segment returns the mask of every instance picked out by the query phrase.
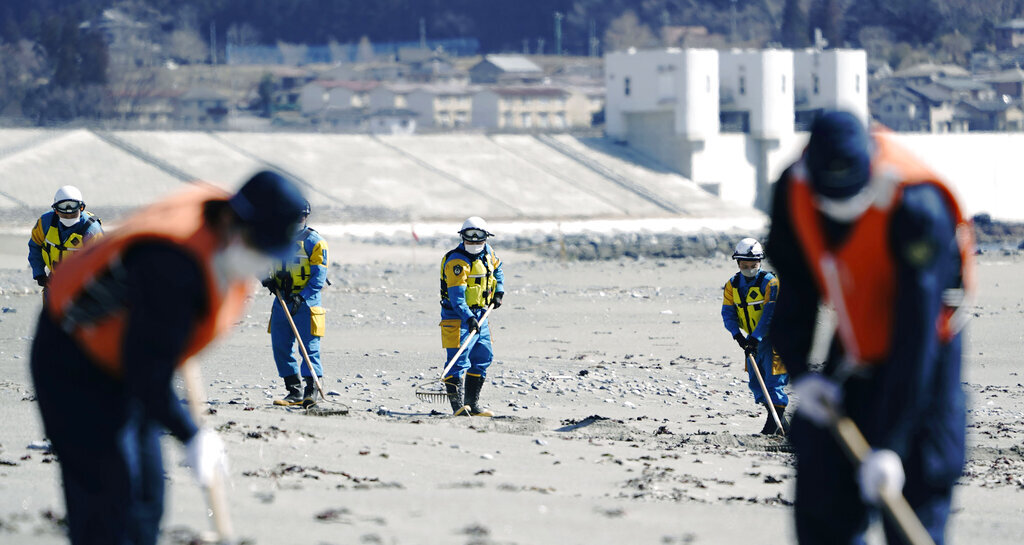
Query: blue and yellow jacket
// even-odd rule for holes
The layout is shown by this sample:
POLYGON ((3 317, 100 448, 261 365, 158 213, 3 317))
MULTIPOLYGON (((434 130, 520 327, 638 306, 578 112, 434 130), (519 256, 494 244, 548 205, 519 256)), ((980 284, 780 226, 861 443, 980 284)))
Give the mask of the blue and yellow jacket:
POLYGON ((741 330, 761 341, 767 338, 779 290, 779 280, 770 272, 761 270, 752 278, 747 278, 738 272, 723 287, 723 302, 721 312, 724 324, 729 333, 734 336, 741 330))
POLYGON ((478 256, 471 256, 465 249, 464 244, 460 243, 458 247, 448 252, 442 260, 440 274, 440 290, 442 314, 456 315, 463 320, 479 315, 481 310, 491 302, 495 293, 504 291, 503 280, 502 263, 488 243, 478 256))
POLYGON ((321 291, 327 279, 328 255, 328 249, 326 241, 312 228, 306 226, 295 241, 295 253, 289 260, 278 263, 272 272, 272 276, 285 297, 292 294, 299 294, 310 307, 319 306, 321 298, 321 291), (276 273, 287 271, 290 280, 283 285, 276 273))
POLYGON ((83 244, 93 238, 103 234, 100 220, 90 212, 85 211, 81 212, 78 223, 66 228, 59 220, 59 216, 55 212, 51 211, 42 215, 34 225, 28 245, 30 249, 28 256, 33 278, 47 274, 47 268, 52 272, 57 263, 71 252, 80 249, 83 244))

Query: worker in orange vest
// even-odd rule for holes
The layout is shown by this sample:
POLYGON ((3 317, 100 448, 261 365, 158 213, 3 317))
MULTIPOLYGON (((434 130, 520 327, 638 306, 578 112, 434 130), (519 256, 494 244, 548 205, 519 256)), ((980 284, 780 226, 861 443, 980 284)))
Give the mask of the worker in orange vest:
MULTIPOLYGON (((971 291, 972 234, 956 199, 937 175, 902 148, 883 130, 868 132, 859 119, 844 111, 826 111, 814 121, 806 150, 800 160, 785 171, 775 187, 767 247, 776 270, 787 286, 778 297, 770 334, 793 379, 793 394, 798 404, 790 435, 797 457, 795 512, 797 537, 800 544, 858 544, 882 499, 902 493, 936 544, 942 544, 952 491, 965 462, 965 397, 961 389, 961 326, 968 307, 962 301, 971 291), (830 432, 839 414, 845 414, 858 426, 873 449, 856 468, 846 459, 830 432), (820 302, 826 302, 835 310, 837 329, 822 369, 807 364, 820 302)), ((887 518, 884 529, 889 543, 903 543, 898 528, 887 518)))
POLYGON ((226 471, 224 445, 212 429, 198 429, 172 390, 175 369, 238 321, 257 274, 290 252, 305 200, 293 183, 276 173, 265 171, 254 175, 233 196, 212 186, 197 184, 133 215, 118 229, 73 254, 51 275, 46 302, 38 322, 31 355, 31 370, 45 430, 60 463, 67 511, 68 530, 72 544, 156 544, 163 507, 164 475, 159 440, 164 428, 185 444, 187 460, 201 484, 209 484, 216 471, 226 471))

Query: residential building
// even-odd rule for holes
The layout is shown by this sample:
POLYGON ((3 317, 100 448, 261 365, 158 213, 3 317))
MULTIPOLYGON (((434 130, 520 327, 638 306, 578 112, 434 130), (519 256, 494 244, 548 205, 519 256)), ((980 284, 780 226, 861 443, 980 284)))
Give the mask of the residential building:
POLYGON ((990 85, 998 96, 1007 96, 1018 100, 1024 97, 1024 70, 1018 67, 992 74, 980 76, 977 79, 990 85))
POLYGON ((1024 113, 1019 106, 1008 100, 982 100, 966 99, 958 103, 956 107, 956 118, 966 120, 969 131, 1021 131, 1024 127, 1024 113))
POLYGON ((366 115, 367 128, 371 134, 412 134, 416 132, 416 120, 417 114, 411 110, 405 109, 383 109, 372 111, 366 115))
MULTIPOLYGON (((532 86, 519 86, 515 87, 489 87, 478 90, 472 97, 472 125, 481 128, 505 130, 563 130, 569 128, 571 124, 568 111, 570 92, 560 88, 532 86)), ((575 118, 582 123, 583 113, 578 113, 575 118)), ((589 105, 585 102, 580 102, 581 109, 589 105)), ((587 127, 590 119, 586 119, 587 127)))
POLYGON ((996 46, 998 50, 1004 50, 1015 49, 1024 44, 1024 19, 1014 19, 1000 24, 995 27, 996 39, 996 46))
POLYGON ((908 90, 905 86, 894 86, 882 92, 872 100, 871 110, 875 120, 891 130, 911 132, 930 132, 932 120, 930 118, 930 106, 925 98, 908 90))
POLYGON ((900 80, 907 84, 926 84, 931 82, 938 78, 966 78, 971 76, 970 72, 961 66, 953 64, 945 64, 923 63, 896 71, 890 77, 900 80))
POLYGON ((524 56, 520 55, 487 55, 481 61, 469 69, 470 82, 474 84, 512 84, 535 83, 540 82, 544 77, 544 72, 539 66, 524 56))
POLYGON ((366 106, 369 100, 369 93, 378 86, 377 82, 363 81, 316 80, 303 86, 298 99, 299 109, 303 115, 312 115, 328 106, 342 109, 349 108, 358 108, 366 106))
POLYGON ((177 98, 175 109, 175 117, 182 126, 187 128, 198 127, 213 127, 222 125, 225 121, 229 112, 228 103, 228 98, 220 92, 208 87, 193 87, 177 98))
POLYGON ((470 88, 464 86, 450 85, 423 85, 409 92, 405 96, 406 108, 418 114, 417 121, 418 128, 458 128, 468 126, 471 120, 472 100, 470 88))

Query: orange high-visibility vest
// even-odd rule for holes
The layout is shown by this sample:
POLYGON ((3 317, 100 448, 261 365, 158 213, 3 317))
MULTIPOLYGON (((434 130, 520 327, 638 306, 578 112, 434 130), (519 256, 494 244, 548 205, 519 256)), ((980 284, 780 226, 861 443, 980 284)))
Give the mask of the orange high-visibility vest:
POLYGON ((871 365, 884 361, 891 350, 895 316, 894 300, 897 292, 896 265, 890 252, 888 234, 893 212, 907 186, 930 184, 940 189, 955 217, 956 235, 961 261, 961 284, 966 300, 956 307, 944 306, 936 327, 942 340, 947 343, 962 327, 966 314, 966 301, 973 292, 973 235, 970 224, 964 217, 956 198, 937 175, 882 133, 874 132, 875 154, 871 166, 872 177, 869 183, 877 198, 853 225, 846 240, 834 247, 826 243, 821 217, 815 205, 813 191, 808 182, 804 165, 800 161, 792 170, 788 204, 797 238, 812 270, 819 292, 836 311, 838 334, 848 357, 856 364, 871 365))
POLYGON ((170 243, 193 257, 199 265, 204 278, 207 304, 194 329, 184 351, 180 356, 179 365, 199 351, 232 325, 241 315, 245 299, 250 290, 249 282, 237 281, 224 285, 213 268, 213 258, 224 242, 203 219, 204 202, 215 200, 227 200, 228 194, 211 186, 196 185, 163 201, 150 206, 126 220, 122 227, 64 259, 73 262, 74 266, 60 268, 51 276, 46 299, 46 309, 52 319, 75 339, 77 343, 97 365, 114 376, 120 376, 123 368, 122 354, 128 309, 115 297, 104 297, 105 287, 115 284, 122 255, 134 245, 156 242, 170 243))

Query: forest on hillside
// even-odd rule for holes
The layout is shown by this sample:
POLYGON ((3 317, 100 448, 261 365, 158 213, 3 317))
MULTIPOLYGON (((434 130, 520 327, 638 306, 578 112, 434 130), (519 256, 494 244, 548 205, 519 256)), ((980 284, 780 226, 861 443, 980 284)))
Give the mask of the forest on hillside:
POLYGON ((415 41, 420 39, 477 38, 481 53, 514 52, 578 55, 599 54, 619 48, 661 46, 665 29, 672 27, 706 27, 708 34, 704 46, 803 47, 811 44, 817 28, 831 46, 864 47, 873 59, 887 62, 894 67, 927 60, 965 64, 972 52, 993 49, 996 24, 1024 15, 1024 0, 393 0, 5 0, 0 8, 0 115, 19 114, 38 121, 95 116, 109 75, 105 41, 88 22, 95 21, 104 10, 113 7, 155 26, 167 37, 161 49, 174 59, 187 62, 207 62, 228 43, 243 45, 286 43, 310 44, 415 41))

